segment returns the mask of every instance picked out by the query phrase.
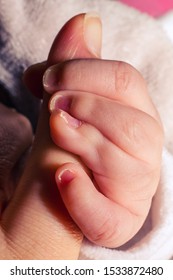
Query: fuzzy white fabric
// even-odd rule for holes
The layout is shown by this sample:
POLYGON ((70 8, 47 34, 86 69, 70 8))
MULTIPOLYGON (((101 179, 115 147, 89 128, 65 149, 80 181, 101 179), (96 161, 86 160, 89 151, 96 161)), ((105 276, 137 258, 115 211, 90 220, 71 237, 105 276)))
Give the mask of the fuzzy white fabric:
POLYGON ((159 21, 163 27, 163 28, 168 36, 173 43, 173 31, 172 33, 173 27, 173 7, 172 10, 171 10, 167 13, 163 15, 159 18, 159 21))
POLYGON ((34 63, 46 60, 50 46, 56 34, 64 23, 74 15, 82 12, 95 11, 99 13, 103 22, 103 58, 110 59, 123 60, 130 63, 142 73, 148 84, 149 92, 156 106, 159 111, 164 125, 165 133, 165 146, 163 154, 162 172, 161 179, 158 189, 153 201, 150 213, 145 224, 138 234, 127 244, 118 249, 107 249, 96 246, 85 240, 81 250, 80 259, 170 259, 173 253, 173 154, 173 89, 172 85, 173 75, 173 46, 157 21, 148 16, 121 4, 117 1, 105 0, 87 0, 83 1, 73 0, 51 0, 47 1, 43 0, 28 1, 22 0, 15 1, 11 0, 0 0, 0 17, 1 39, 2 44, 0 62, 0 81, 8 86, 8 89, 13 90, 14 84, 14 71, 18 64, 22 69, 34 63))

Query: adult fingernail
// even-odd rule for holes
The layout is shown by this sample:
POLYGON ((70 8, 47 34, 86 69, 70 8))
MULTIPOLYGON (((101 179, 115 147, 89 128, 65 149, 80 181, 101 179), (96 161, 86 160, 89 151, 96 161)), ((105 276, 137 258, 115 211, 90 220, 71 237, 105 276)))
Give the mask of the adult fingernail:
POLYGON ((84 24, 84 39, 87 46, 90 51, 94 56, 99 57, 100 57, 101 50, 102 32, 102 26, 100 18, 98 14, 96 13, 87 13, 86 15, 85 13, 84 24))

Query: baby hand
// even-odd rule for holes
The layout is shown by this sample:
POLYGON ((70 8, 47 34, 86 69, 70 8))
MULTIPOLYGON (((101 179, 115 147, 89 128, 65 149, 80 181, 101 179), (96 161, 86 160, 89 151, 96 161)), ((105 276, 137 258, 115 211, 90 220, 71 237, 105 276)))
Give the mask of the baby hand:
POLYGON ((57 170, 56 178, 62 198, 70 214, 87 238, 98 245, 110 247, 116 247, 122 245, 135 235, 144 222, 150 208, 152 199, 159 183, 162 146, 163 142, 163 132, 159 117, 148 95, 144 80, 136 70, 128 64, 120 62, 89 59, 87 60, 72 60, 50 68, 46 80, 46 90, 51 93, 57 91, 51 99, 49 106, 51 112, 50 123, 50 128, 53 141, 62 148, 79 156, 92 173, 92 180, 78 164, 70 163, 65 164, 57 170))
POLYGON ((50 122, 50 129, 53 141, 62 148, 79 156, 92 173, 92 180, 78 164, 68 162, 58 169, 56 179, 62 198, 70 214, 87 238, 98 245, 110 247, 116 247, 122 245, 135 235, 144 222, 150 208, 152 199, 156 191, 160 176, 161 155, 163 140, 163 132, 159 117, 148 95, 145 82, 139 73, 131 66, 122 62, 89 59, 85 60, 73 60, 51 67, 46 74, 46 91, 52 93, 56 91, 48 105, 51 113, 50 122))

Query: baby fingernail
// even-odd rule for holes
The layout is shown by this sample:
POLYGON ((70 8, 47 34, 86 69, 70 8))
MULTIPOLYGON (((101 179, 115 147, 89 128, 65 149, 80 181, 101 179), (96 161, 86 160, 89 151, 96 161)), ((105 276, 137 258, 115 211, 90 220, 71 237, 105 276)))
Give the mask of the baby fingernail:
POLYGON ((57 180, 58 178, 58 183, 59 187, 62 187, 68 185, 75 177, 74 171, 73 173, 71 170, 65 169, 62 171, 61 171, 60 175, 59 173, 57 180))
POLYGON ((75 118, 69 114, 68 113, 70 109, 71 103, 71 97, 67 96, 57 95, 50 100, 49 107, 50 112, 52 113, 58 111, 56 112, 60 112, 60 117, 62 117, 66 123, 70 126, 74 128, 78 128, 82 123, 81 121, 75 118))
POLYGON ((67 113, 63 111, 62 112, 61 110, 60 115, 68 125, 74 128, 77 128, 81 126, 82 124, 83 123, 79 120, 73 117, 67 113))
POLYGON ((46 70, 46 71, 43 76, 43 85, 46 91, 51 92, 56 91, 58 89, 59 81, 60 77, 59 76, 61 71, 60 70, 60 65, 55 65, 50 67, 46 70))
POLYGON ((49 109, 51 113, 54 111, 62 110, 64 111, 68 111, 70 109, 71 99, 72 98, 61 95, 57 95, 53 97, 50 101, 49 105, 49 109))

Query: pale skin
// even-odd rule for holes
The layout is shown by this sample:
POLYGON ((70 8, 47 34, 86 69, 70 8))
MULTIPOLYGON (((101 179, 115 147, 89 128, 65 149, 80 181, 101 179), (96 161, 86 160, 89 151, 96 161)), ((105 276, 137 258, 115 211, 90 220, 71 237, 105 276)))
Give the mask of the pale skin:
POLYGON ((52 139, 57 146, 79 157, 88 169, 88 173, 79 163, 67 162, 58 169, 55 176, 58 188, 65 205, 70 215, 86 237, 98 245, 113 248, 123 245, 134 236, 144 223, 150 208, 153 196, 156 191, 160 177, 160 170, 163 141, 163 131, 159 116, 149 96, 146 84, 140 73, 130 65, 124 62, 95 59, 93 55, 91 59, 73 59, 48 68, 43 79, 45 91, 52 95, 49 103, 50 119, 50 131, 52 139))
MULTIPOLYGON (((67 163, 56 172, 56 181, 65 204, 71 216, 88 239, 99 245, 113 248, 122 245, 135 235, 142 225, 149 211, 152 199, 159 183, 162 142, 162 131, 158 116, 148 96, 144 81, 138 72, 130 66, 124 63, 100 60, 74 60, 61 65, 62 76, 58 76, 58 66, 53 67, 54 85, 54 90, 50 85, 50 92, 58 90, 50 100, 49 107, 51 113, 50 122, 50 129, 52 138, 55 144, 68 151, 79 156, 92 173, 88 175, 79 164, 67 163), (119 74, 123 83, 117 87, 119 74)), ((47 92, 49 90, 48 83, 46 85, 47 92)))
MULTIPOLYGON (((64 76, 62 83, 64 83, 63 90, 55 82, 54 89, 47 84, 45 90, 52 94, 58 90, 58 95, 53 96, 50 103, 48 95, 44 93, 44 100, 33 150, 15 194, 11 202, 2 214, 0 235, 1 247, 1 259, 77 259, 78 257, 83 236, 82 232, 91 240, 100 245, 111 247, 119 246, 130 238, 141 225, 149 209, 152 197, 157 187, 160 174, 160 163, 163 134, 158 115, 148 96, 145 84, 137 71, 130 66, 126 68, 130 82, 126 85, 124 93, 114 97, 115 91, 111 87, 106 87, 106 95, 97 83, 90 88, 88 82, 85 88, 82 80, 71 83, 72 77, 68 76, 68 71, 72 74, 72 68, 78 66, 78 73, 83 67, 89 80, 90 76, 88 69, 91 68, 95 76, 95 69, 103 66, 103 72, 98 71, 99 76, 105 73, 104 67, 113 68, 117 77, 121 66, 116 73, 116 62, 108 62, 99 60, 100 44, 100 38, 96 39, 95 33, 90 35, 91 29, 85 27, 90 24, 84 15, 79 15, 67 23, 65 27, 56 38, 49 55, 47 65, 30 69, 25 78, 27 84, 33 92, 37 90, 38 95, 42 96, 42 90, 39 82, 45 69, 62 61, 74 60, 62 64, 64 76), (74 106, 68 106, 63 114, 54 101, 60 94, 73 99, 73 103, 77 103, 76 112, 74 106), (109 222, 115 220, 115 232, 109 231, 108 234, 102 230, 102 219, 109 211, 110 220, 105 223, 112 230, 109 222), (126 232, 128 227, 121 222, 121 218, 130 217, 133 228, 122 238, 118 233, 123 232, 123 225, 126 232), (123 142, 120 135, 113 135, 107 123, 114 115, 116 120, 114 130, 123 133, 123 142), (131 132, 127 125, 136 119, 137 114, 138 124, 142 125, 142 130, 131 132), (80 121, 80 127, 71 127, 64 118, 70 115, 80 121), (67 132, 72 139, 80 139, 81 144, 76 151, 75 145, 69 145, 67 141, 67 132), (110 119, 101 116, 97 118, 87 113, 100 109, 104 112, 104 116, 108 115, 110 119), (126 184, 138 173, 140 178, 134 178, 134 184, 130 189, 130 194, 126 184), (33 83, 30 78, 37 72, 37 84, 33 83), (113 159, 116 158, 116 164, 110 167, 110 154, 113 159), (88 221, 83 220, 85 214, 93 218, 88 221), (63 130, 58 129, 57 123, 62 123, 63 130), (127 131, 122 129, 123 122, 122 118, 125 122, 127 131), (53 143, 49 135, 49 129, 56 144, 53 143), (80 207, 81 217, 74 207, 80 207), (113 182, 114 171, 116 176, 116 186, 113 182), (107 176, 107 180, 101 180, 102 174, 107 176), (87 156, 83 150, 83 146, 88 149, 87 156), (86 58, 97 58, 97 60, 83 60, 86 58), (130 202, 134 198, 131 193, 135 194, 135 203, 130 202), (143 212, 140 206, 142 202, 145 207, 143 212), (99 147, 99 157, 96 157, 96 151, 99 147), (124 166, 130 166, 129 174, 124 166), (93 212, 99 209, 101 203, 101 212, 93 212), (112 182, 111 188, 106 182, 112 182), (132 136, 136 141, 133 146, 132 136), (93 145, 89 144, 92 136, 93 145), (101 223, 93 220, 99 218, 101 223), (95 106, 96 102, 99 102, 99 107, 95 106), (88 189, 81 189, 81 185, 88 189), (112 213, 118 211, 119 215, 112 213), (143 190, 147 188, 147 194, 143 190), (133 94, 130 93, 133 87, 133 94), (136 88, 134 92, 134 82, 136 88), (148 182, 146 182, 146 173, 148 182), (93 186, 93 177, 95 181, 93 186), (57 137, 61 138, 60 142, 57 137)), ((100 27, 100 21, 95 18, 91 22, 97 32, 100 27)), ((120 88, 124 88, 124 79, 120 79, 120 88)), ((100 82, 98 75, 95 79, 100 82)))

